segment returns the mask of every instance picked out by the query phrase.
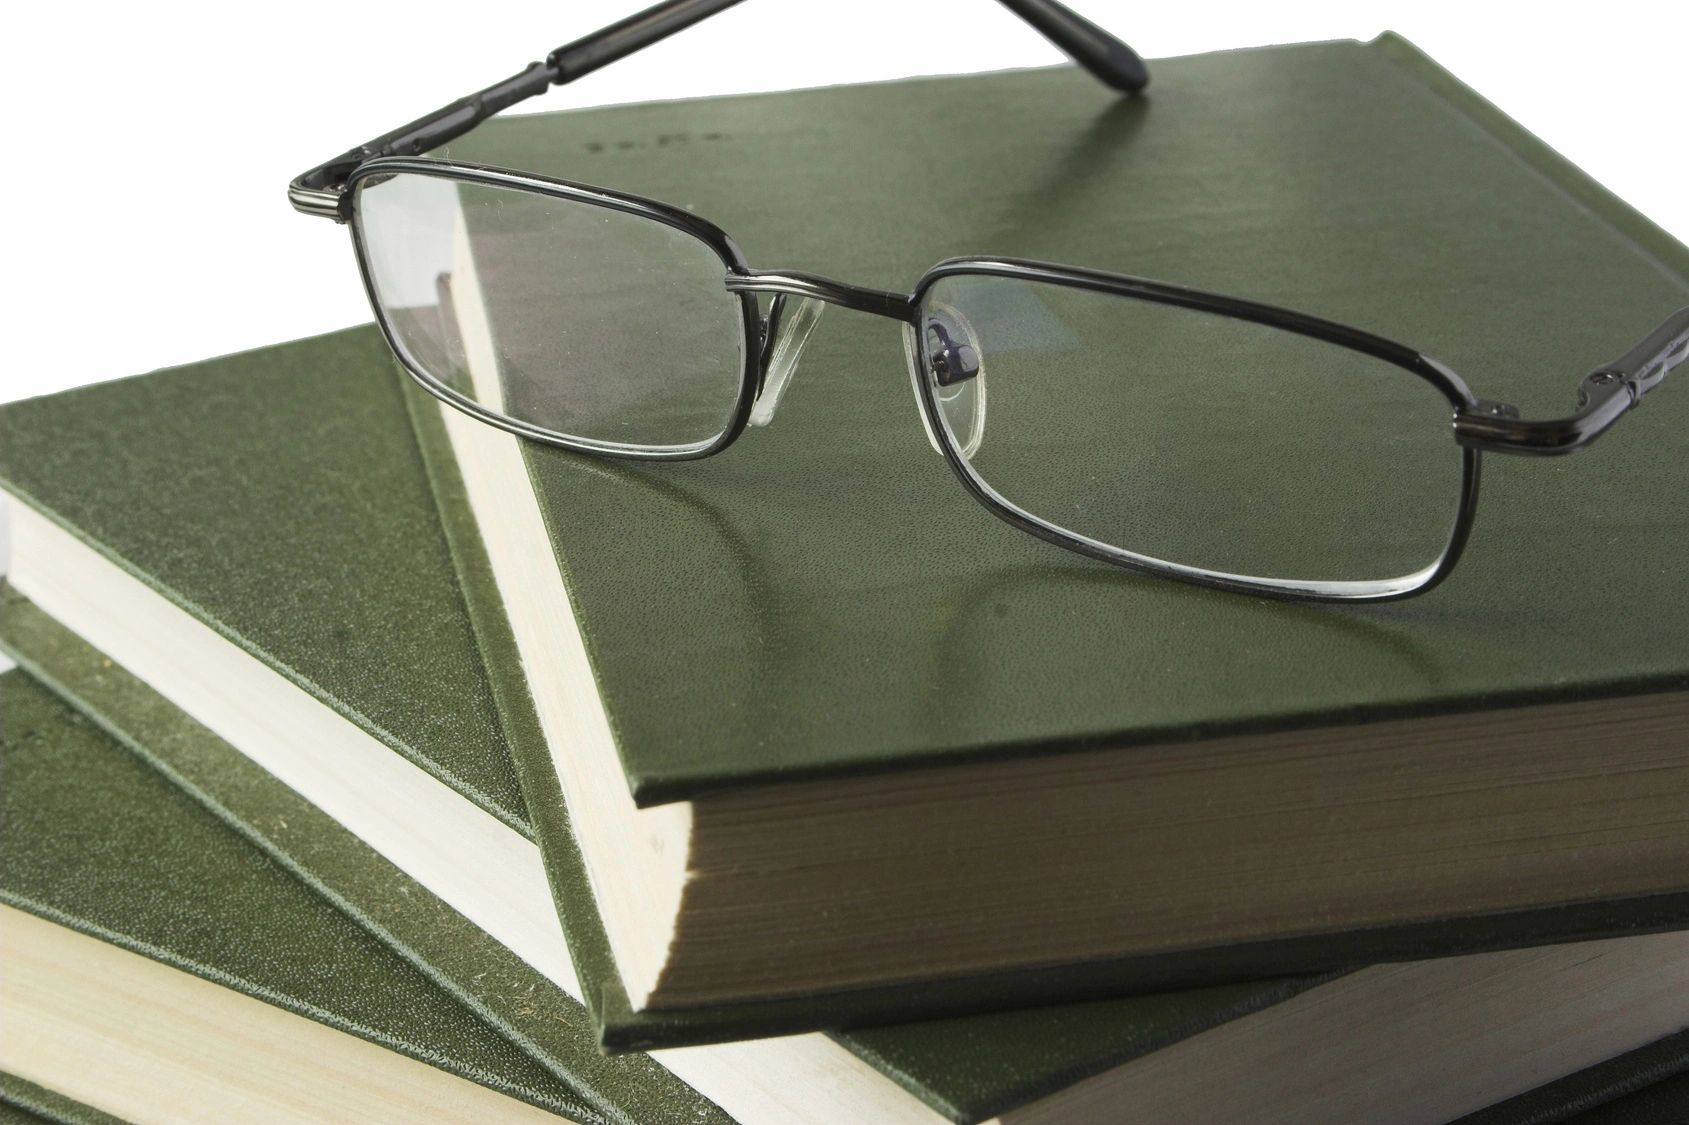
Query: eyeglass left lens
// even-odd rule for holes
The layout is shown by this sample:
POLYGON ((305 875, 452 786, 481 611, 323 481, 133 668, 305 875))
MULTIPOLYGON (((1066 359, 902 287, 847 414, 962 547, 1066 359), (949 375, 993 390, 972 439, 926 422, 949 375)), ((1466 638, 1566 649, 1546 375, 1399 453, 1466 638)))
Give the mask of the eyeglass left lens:
POLYGON ((353 220, 373 299, 401 358, 419 376, 500 416, 608 449, 678 451, 708 447, 730 427, 741 391, 744 337, 739 298, 724 286, 725 264, 711 246, 687 233, 651 218, 534 191, 425 173, 368 175, 357 183, 353 220))

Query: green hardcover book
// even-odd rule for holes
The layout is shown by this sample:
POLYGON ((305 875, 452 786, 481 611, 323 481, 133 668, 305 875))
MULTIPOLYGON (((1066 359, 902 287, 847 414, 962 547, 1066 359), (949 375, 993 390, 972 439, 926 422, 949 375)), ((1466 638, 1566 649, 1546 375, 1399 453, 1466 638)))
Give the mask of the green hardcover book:
MULTIPOLYGON (((191 717, 187 734, 153 740, 151 756, 447 983, 543 1058, 547 1031, 571 1018, 564 993, 577 986, 550 906, 531 893, 541 863, 498 729, 497 706, 513 707, 507 684, 496 694, 486 679, 388 359, 367 329, 7 408, 0 479, 18 499, 16 583, 40 604, 9 598, 3 629, 7 644, 30 666, 81 697, 115 729, 148 729, 161 701, 191 717)), ((816 1035, 659 1053, 657 1059, 742 1120, 976 1120, 994 1115, 1082 1113, 1097 1080, 1126 1097, 1131 1064, 1170 1066, 1169 1043, 1191 1043, 1178 1072, 1188 1087, 1205 1084, 1206 1030, 1299 992, 1309 981, 1270 983, 837 1036, 816 1035)), ((1613 912, 1600 925, 1610 933, 1659 924, 1662 916, 1613 912)), ((1624 1044, 1600 1037, 1585 1047, 1609 1054, 1624 1044)), ((652 1034, 644 1023, 631 1027, 623 1046, 652 1034)), ((1436 995, 1460 991, 1449 975, 1436 995)), ((696 1035, 683 1025, 660 1035, 696 1035)), ((1364 989, 1350 1010, 1367 1010, 1364 989)))
MULTIPOLYGON (((812 335, 777 422, 704 461, 629 463, 525 443, 441 404, 427 427, 466 583, 481 629, 531 811, 594 1010, 612 1044, 655 1043, 732 1028, 766 1030, 1279 973, 1684 922, 1689 835, 1679 829, 1689 783, 1689 609, 1676 564, 1689 544, 1689 394, 1667 389, 1590 454, 1554 462, 1490 458, 1481 524, 1455 577, 1428 597, 1386 606, 1294 606, 1116 572, 1005 529, 960 489, 913 419, 893 324, 832 312, 812 335)), ((1415 342, 1532 416, 1555 415, 1573 382, 1689 300, 1689 253, 1520 130, 1399 38, 1165 60, 1147 101, 1121 101, 1071 69, 620 108, 491 123, 454 146, 453 158, 551 172, 683 205, 732 232, 753 266, 797 268, 901 292, 932 262, 960 252, 1077 261, 1265 299, 1415 342)), ((474 260, 471 228, 449 277, 460 354, 477 389, 498 361, 476 281, 502 264, 474 260)))
POLYGON ((3 948, 1 1067, 21 1085, 7 1095, 56 1113, 52 1099, 28 1093, 37 1087, 133 1120, 415 1120, 629 1122, 709 1119, 720 1115, 698 1095, 651 1088, 644 1059, 606 1060, 584 1023, 573 1027, 575 1082, 563 1083, 457 999, 42 686, 16 670, 0 674, 0 943, 3 948))

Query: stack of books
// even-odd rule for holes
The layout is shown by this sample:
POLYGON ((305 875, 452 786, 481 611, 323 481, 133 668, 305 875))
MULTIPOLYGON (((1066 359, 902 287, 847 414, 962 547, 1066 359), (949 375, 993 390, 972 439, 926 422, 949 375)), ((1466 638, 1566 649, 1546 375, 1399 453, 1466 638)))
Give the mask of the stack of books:
MULTIPOLYGON (((0 482, 10 503, 12 556, 3 594, 0 779, 0 1093, 18 1120, 783 1122, 1676 1121, 1689 1094, 1689 615, 1680 565, 1689 536, 1689 395, 1656 394, 1614 443, 1528 476, 1494 464, 1483 535, 1436 594, 1384 607, 1297 607, 1104 570, 1003 528, 950 481, 913 420, 883 321, 837 316, 817 331, 778 425, 707 462, 629 465, 529 445, 441 406, 412 386, 368 327, 3 407, 0 482)), ((942 256, 983 252, 1077 261, 1264 298, 1421 342, 1516 402, 1541 404, 1687 299, 1689 254, 1396 37, 1167 60, 1150 100, 1117 102, 1069 68, 512 118, 476 130, 452 156, 578 177, 692 206, 737 233, 753 257, 896 288, 942 256)))

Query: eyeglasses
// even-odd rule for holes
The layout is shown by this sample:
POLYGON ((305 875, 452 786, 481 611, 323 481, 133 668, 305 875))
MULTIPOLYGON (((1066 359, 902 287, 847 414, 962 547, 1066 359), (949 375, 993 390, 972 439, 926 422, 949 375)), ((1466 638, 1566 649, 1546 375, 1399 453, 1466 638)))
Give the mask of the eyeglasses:
MULTIPOLYGON (((1424 592, 1455 566, 1474 520, 1481 452, 1554 455, 1585 447, 1689 355, 1689 308, 1678 311, 1623 356, 1584 377, 1571 415, 1526 421, 1514 407, 1476 398, 1454 371, 1418 351, 1352 327, 1261 303, 1113 273, 1021 260, 962 258, 936 264, 904 295, 797 272, 751 269, 724 231, 686 211, 637 196, 496 168, 418 157, 516 102, 568 82, 732 5, 739 0, 670 0, 560 49, 517 75, 304 173, 289 188, 296 209, 349 223, 366 287, 383 332, 405 369, 432 394, 481 420, 523 437, 586 453, 657 461, 707 457, 772 418, 817 319, 828 304, 888 318, 903 325, 910 379, 928 438, 972 495, 1003 520, 1053 544, 1122 567, 1261 596, 1320 601, 1384 601, 1424 592)), ((1054 0, 1001 1, 1109 86, 1134 94, 1149 82, 1146 67, 1130 48, 1054 0)))

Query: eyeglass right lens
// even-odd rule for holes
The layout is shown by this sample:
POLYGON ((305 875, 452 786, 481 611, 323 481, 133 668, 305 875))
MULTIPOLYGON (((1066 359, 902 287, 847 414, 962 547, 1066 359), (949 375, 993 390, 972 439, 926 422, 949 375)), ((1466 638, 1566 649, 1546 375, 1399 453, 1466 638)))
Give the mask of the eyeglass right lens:
POLYGON ((724 288, 725 264, 712 247, 692 235, 651 218, 520 188, 404 172, 367 176, 357 184, 354 220, 372 295, 396 348, 415 374, 496 414, 557 434, 613 449, 682 451, 711 445, 731 424, 743 384, 743 327, 738 296, 724 288))
POLYGON ((1086 288, 994 275, 963 275, 940 278, 924 295, 921 363, 946 440, 961 454, 967 471, 1005 506, 1070 536, 1151 560, 1224 575, 1303 585, 1338 585, 1327 592, 1356 595, 1414 588, 1438 564, 1450 541, 1461 497, 1462 457, 1451 431, 1452 405, 1442 391, 1410 371, 1350 349, 1261 324, 1086 288))

